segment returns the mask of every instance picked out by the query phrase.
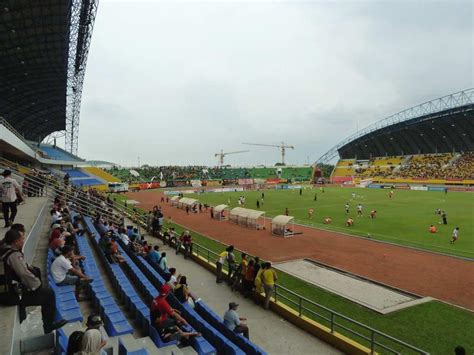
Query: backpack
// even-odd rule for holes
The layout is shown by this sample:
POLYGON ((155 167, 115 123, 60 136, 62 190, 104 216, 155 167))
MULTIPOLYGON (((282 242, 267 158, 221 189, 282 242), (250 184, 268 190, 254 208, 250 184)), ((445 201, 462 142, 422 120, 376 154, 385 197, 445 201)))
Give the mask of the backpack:
POLYGON ((82 331, 74 331, 69 337, 67 350, 66 354, 69 355, 73 355, 78 352, 82 351, 82 341, 84 336, 84 332, 82 331))

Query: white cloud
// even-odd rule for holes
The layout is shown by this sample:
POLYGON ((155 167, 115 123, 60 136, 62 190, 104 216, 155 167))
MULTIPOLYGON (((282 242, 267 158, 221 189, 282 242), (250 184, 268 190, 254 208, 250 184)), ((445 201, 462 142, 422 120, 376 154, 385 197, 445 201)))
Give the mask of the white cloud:
MULTIPOLYGON (((339 141, 372 122, 415 104, 472 86, 472 4, 468 2, 424 2, 417 5, 411 2, 258 2, 100 2, 90 50, 81 113, 80 140, 80 155, 90 159, 102 159, 133 165, 139 155, 143 164, 214 164, 216 151, 246 149, 242 142, 278 143, 282 140, 297 147, 287 155, 289 163, 305 163, 308 156, 312 162, 339 141)), ((228 161, 237 164, 273 164, 280 157, 277 149, 251 147, 252 153, 229 156, 228 161)))

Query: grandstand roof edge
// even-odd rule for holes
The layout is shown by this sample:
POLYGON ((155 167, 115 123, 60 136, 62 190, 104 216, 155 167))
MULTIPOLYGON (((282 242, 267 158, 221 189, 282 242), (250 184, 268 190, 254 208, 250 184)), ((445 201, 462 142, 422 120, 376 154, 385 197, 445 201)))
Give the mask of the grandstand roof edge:
POLYGON ((398 112, 375 122, 346 138, 333 147, 319 158, 314 164, 327 163, 333 160, 338 154, 338 150, 345 145, 354 140, 374 131, 394 124, 403 122, 408 120, 437 112, 467 105, 474 104, 474 88, 469 88, 458 92, 450 94, 428 101, 398 112))

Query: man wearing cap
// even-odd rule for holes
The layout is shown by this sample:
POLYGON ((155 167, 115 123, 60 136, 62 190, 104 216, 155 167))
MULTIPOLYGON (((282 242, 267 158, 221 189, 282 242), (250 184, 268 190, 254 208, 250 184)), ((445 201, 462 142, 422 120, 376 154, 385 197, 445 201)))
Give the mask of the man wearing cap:
POLYGON ((72 285, 76 285, 76 297, 79 301, 80 287, 86 282, 93 281, 89 277, 84 274, 80 269, 74 268, 71 261, 74 256, 74 248, 66 244, 61 250, 61 255, 54 260, 51 266, 51 272, 53 279, 58 286, 72 285))
POLYGON ((56 304, 54 292, 48 288, 43 288, 39 270, 27 264, 25 260, 22 250, 24 243, 24 232, 13 229, 6 232, 0 251, 0 255, 4 264, 5 276, 7 283, 9 297, 12 304, 20 305, 20 317, 21 321, 25 318, 24 307, 29 306, 41 306, 41 310, 44 330, 46 334, 63 326, 67 322, 64 320, 54 321, 56 314, 56 304))
POLYGON ((103 324, 102 318, 98 315, 92 314, 88 317, 86 325, 87 327, 82 340, 82 351, 88 353, 92 353, 99 352, 107 343, 107 339, 103 335, 100 329, 103 324))
POLYGON ((224 322, 227 328, 237 333, 242 333, 249 340, 249 329, 247 325, 242 322, 248 320, 245 318, 241 318, 236 311, 239 305, 234 302, 229 302, 229 309, 225 312, 224 317, 224 322))
POLYGON ((23 196, 21 192, 21 188, 17 181, 11 177, 11 171, 7 169, 8 170, 4 170, 2 174, 3 178, 0 182, 0 192, 5 223, 5 228, 9 227, 13 223, 17 213, 17 200, 19 196, 23 200, 24 200, 23 196))

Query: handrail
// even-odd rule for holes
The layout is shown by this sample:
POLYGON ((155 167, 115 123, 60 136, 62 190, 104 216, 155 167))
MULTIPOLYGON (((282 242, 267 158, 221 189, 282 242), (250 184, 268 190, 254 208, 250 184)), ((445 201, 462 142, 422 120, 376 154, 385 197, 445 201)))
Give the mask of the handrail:
MULTIPOLYGON (((279 299, 287 300, 284 303, 297 312, 299 317, 303 317, 305 313, 312 315, 327 322, 331 333, 334 334, 339 328, 353 335, 355 339, 362 340, 368 343, 372 355, 380 348, 392 354, 399 354, 400 352, 380 342, 384 340, 395 343, 398 347, 414 352, 413 353, 426 355, 430 353, 423 350, 357 321, 296 293, 278 284, 275 284, 274 299, 277 304, 279 299), (352 329, 341 323, 341 320, 359 328, 358 331, 352 329), (327 316, 319 313, 309 308, 311 307, 328 312, 327 316), (289 299, 284 293, 291 295, 295 300, 289 299), (362 334, 362 330, 368 332, 369 336, 362 334)), ((206 247, 193 241, 192 250, 197 256, 204 258, 208 263, 214 263, 220 258, 218 254, 206 247)), ((129 211, 131 210, 120 203, 115 203, 113 206, 122 208, 121 212, 129 211)), ((137 208, 133 213, 140 218, 146 215, 137 208)), ((173 224, 186 228, 186 227, 179 224, 173 221, 173 224)), ((146 225, 146 220, 141 219, 142 224, 146 225)), ((228 270, 227 264, 222 268, 228 270)), ((236 248, 235 251, 240 252, 236 248)))
MULTIPOLYGON (((276 283, 274 297, 275 302, 279 302, 278 299, 286 300, 286 304, 297 311, 299 317, 304 316, 304 312, 320 318, 329 323, 331 333, 336 332, 336 329, 341 329, 369 343, 372 355, 376 351, 376 347, 381 348, 393 354, 397 354, 397 351, 380 342, 381 339, 388 340, 403 348, 411 350, 418 354, 428 354, 427 352, 368 326, 349 317, 343 315, 324 306, 306 298, 276 283), (366 336, 359 331, 352 329, 337 321, 339 318, 370 333, 370 336, 366 336), (309 308, 311 307, 328 312, 329 316, 325 316, 309 308), (292 300, 283 293, 293 296, 297 300, 292 300)), ((64 194, 71 200, 80 202, 81 211, 88 211, 90 207, 94 208, 103 214, 110 215, 107 206, 129 216, 139 224, 146 225, 146 214, 140 209, 127 207, 123 204, 115 202, 107 203, 105 208, 99 204, 92 201, 79 198, 72 193, 67 192, 67 187, 65 186, 61 189, 61 181, 55 181, 60 188, 56 188, 53 184, 46 184, 45 187, 51 187, 54 192, 64 194)), ((206 247, 194 242, 193 245, 193 253, 204 258, 209 263, 215 263, 220 255, 206 247)), ((46 180, 29 176, 29 178, 37 178, 36 182, 46 180)), ((228 270, 228 265, 223 265, 224 269, 228 270)), ((24 174, 17 172, 20 175, 24 176, 24 174)), ((172 223, 180 225, 174 222, 172 223)))

